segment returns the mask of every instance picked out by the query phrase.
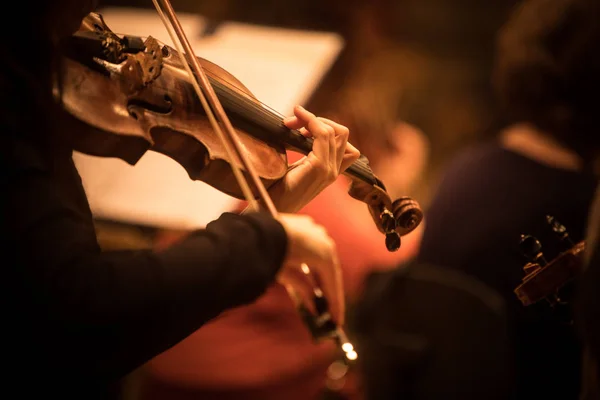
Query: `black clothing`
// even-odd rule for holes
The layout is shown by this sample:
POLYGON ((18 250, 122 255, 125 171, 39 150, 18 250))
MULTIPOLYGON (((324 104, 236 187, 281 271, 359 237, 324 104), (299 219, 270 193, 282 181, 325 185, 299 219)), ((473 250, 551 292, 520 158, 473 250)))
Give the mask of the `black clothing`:
POLYGON ((170 249, 157 253, 146 251, 102 252, 97 242, 91 212, 78 174, 72 160, 72 146, 66 145, 79 131, 53 98, 52 89, 59 72, 65 40, 80 26, 81 19, 99 3, 94 0, 44 0, 33 2, 17 2, 13 5, 25 16, 18 40, 8 41, 0 63, 0 85, 5 101, 0 109, 1 157, 3 275, 2 279, 3 375, 3 389, 9 393, 12 388, 19 398, 36 398, 33 393, 49 397, 86 399, 107 397, 114 382, 154 356, 174 345, 224 310, 254 301, 273 282, 285 256, 288 238, 281 224, 264 214, 243 215, 226 214, 170 249))
POLYGON ((151 358, 174 345, 226 309, 252 302, 273 282, 285 256, 287 237, 282 225, 265 214, 236 215, 227 213, 170 249, 157 253, 150 251, 102 252, 97 242, 91 212, 69 148, 56 151, 44 158, 40 149, 23 141, 11 140, 10 148, 4 147, 2 162, 3 221, 2 228, 4 253, 2 288, 4 311, 1 315, 6 347, 2 352, 5 371, 3 381, 15 386, 20 398, 37 391, 49 397, 103 398, 111 384, 151 358))
POLYGON ((353 328, 365 393, 368 400, 432 400, 436 399, 487 400, 504 400, 508 398, 510 387, 508 336, 504 301, 495 291, 472 277, 458 271, 412 262, 395 270, 376 273, 369 276, 363 295, 354 312, 353 328))
POLYGON ((583 369, 584 367, 582 395, 581 400, 594 400, 600 398, 600 292, 598 288, 600 284, 600 186, 599 186, 589 219, 588 230, 586 238, 586 258, 582 275, 578 287, 576 325, 580 331, 585 343, 583 369))
POLYGON ((448 167, 434 200, 426 215, 426 225, 418 261, 459 270, 476 277, 497 291, 505 298, 515 352, 516 394, 518 399, 544 398, 577 399, 580 382, 580 348, 574 329, 561 321, 545 302, 524 308, 513 292, 524 276, 523 267, 527 261, 519 250, 520 234, 530 234, 540 239, 547 261, 557 255, 558 250, 545 221, 546 215, 552 215, 566 227, 575 242, 584 239, 587 215, 598 179, 592 176, 548 167, 500 147, 495 142, 477 146, 467 151, 448 167))

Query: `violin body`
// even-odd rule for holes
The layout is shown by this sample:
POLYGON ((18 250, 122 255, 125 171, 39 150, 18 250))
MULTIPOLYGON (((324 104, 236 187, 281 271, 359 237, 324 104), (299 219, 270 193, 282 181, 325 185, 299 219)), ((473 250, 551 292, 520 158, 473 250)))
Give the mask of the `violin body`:
MULTIPOLYGON (((78 59, 66 58, 62 90, 62 101, 67 111, 78 119, 97 129, 76 137, 77 150, 87 154, 103 157, 117 157, 134 166, 148 149, 161 153, 173 159, 185 169, 191 179, 202 181, 236 198, 244 198, 238 184, 230 172, 229 162, 234 162, 242 169, 242 162, 238 159, 230 160, 222 146, 219 138, 213 129, 175 50, 158 44, 153 38, 147 38, 141 47, 139 38, 127 38, 128 42, 138 42, 133 48, 126 48, 117 36, 110 31, 99 14, 91 13, 84 21, 78 40, 71 51, 78 59), (104 43, 95 54, 89 52, 90 44, 98 40, 116 44, 107 57, 104 43), (99 64, 92 59, 102 57, 121 62, 99 64)), ((247 134, 242 129, 236 129, 242 145, 267 189, 287 173, 287 157, 283 145, 270 145, 247 134)), ((213 76, 232 83, 250 98, 255 98, 243 84, 225 71, 207 60, 198 59, 205 71, 213 76)), ((224 102, 225 109, 232 108, 224 102)))
MULTIPOLYGON (((90 155, 119 158, 133 166, 149 150, 161 153, 173 159, 185 169, 191 179, 202 181, 227 194, 240 199, 245 198, 232 172, 230 163, 234 163, 246 175, 243 164, 235 155, 232 160, 227 154, 218 135, 213 129, 177 51, 150 37, 118 36, 109 29, 100 14, 90 13, 84 20, 79 31, 72 38, 64 65, 59 94, 64 107, 72 116, 86 125, 86 129, 74 139, 76 150, 90 155)), ((286 127, 282 119, 257 100, 243 84, 228 72, 207 60, 197 58, 237 133, 243 150, 267 189, 279 181, 289 171, 286 149, 306 154, 312 150, 312 139, 286 127)), ((366 157, 362 156, 344 172, 353 180, 349 192, 352 197, 366 203, 378 229, 386 235, 386 244, 391 252, 400 247, 400 237, 414 230, 422 222, 423 215, 418 203, 406 196, 393 202, 385 190, 385 185, 372 173, 366 157)), ((255 196, 259 195, 256 188, 252 188, 255 196)))

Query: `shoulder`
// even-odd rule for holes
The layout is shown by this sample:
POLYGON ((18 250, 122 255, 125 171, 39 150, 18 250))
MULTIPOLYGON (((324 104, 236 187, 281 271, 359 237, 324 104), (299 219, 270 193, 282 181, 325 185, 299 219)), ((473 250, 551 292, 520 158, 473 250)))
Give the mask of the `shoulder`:
POLYGON ((430 208, 436 208, 446 203, 451 199, 463 199, 480 193, 480 190, 486 187, 494 180, 493 176, 498 174, 499 171, 507 171, 506 167, 510 165, 510 157, 507 152, 494 142, 485 142, 473 145, 464 149, 446 164, 442 171, 437 184, 430 208))
POLYGON ((442 182, 458 178, 462 181, 466 178, 473 176, 479 176, 484 174, 493 170, 492 167, 498 165, 498 163, 505 164, 509 164, 512 162, 510 153, 505 150, 494 140, 473 144, 465 148, 449 161, 444 169, 442 178, 442 182))

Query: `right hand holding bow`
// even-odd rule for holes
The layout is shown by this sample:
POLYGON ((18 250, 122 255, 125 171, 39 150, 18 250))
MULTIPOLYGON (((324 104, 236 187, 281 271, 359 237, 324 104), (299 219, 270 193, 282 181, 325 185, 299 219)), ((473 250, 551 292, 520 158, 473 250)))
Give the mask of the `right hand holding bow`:
POLYGON ((313 286, 302 272, 302 263, 307 264, 322 290, 329 304, 333 319, 338 325, 343 325, 345 312, 344 295, 341 270, 334 241, 328 234, 324 227, 314 222, 312 218, 306 215, 290 214, 280 214, 278 219, 285 229, 288 237, 288 247, 285 260, 277 279, 288 291, 296 294, 308 309, 314 312, 314 307, 312 303, 313 293, 313 286))

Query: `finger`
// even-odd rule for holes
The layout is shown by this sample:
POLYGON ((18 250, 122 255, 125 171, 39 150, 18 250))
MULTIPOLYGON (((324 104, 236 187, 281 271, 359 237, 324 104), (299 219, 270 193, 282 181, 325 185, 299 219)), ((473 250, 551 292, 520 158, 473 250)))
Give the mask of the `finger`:
POLYGON ((295 290, 293 285, 286 280, 284 279, 278 279, 279 283, 285 288, 288 295, 296 308, 300 307, 303 302, 303 300, 300 294, 295 290))
POLYGON ((305 127, 308 123, 302 120, 301 120, 294 116, 295 117, 288 117, 284 120, 284 124, 290 129, 295 130, 299 132, 306 137, 311 137, 313 136, 311 132, 305 127))
POLYGON ((302 123, 301 127, 305 127, 315 138, 335 135, 335 130, 331 125, 327 124, 314 114, 300 106, 296 106, 294 110, 295 115, 298 121, 302 123))
MULTIPOLYGON (((308 155, 308 157, 313 157, 317 159, 321 168, 333 171, 335 167, 335 165, 331 163, 335 161, 335 146, 332 142, 335 140, 332 128, 328 127, 324 123, 320 126, 315 126, 315 124, 310 124, 312 125, 309 129, 314 139, 312 146, 312 151, 308 155)), ((318 124, 320 122, 315 119, 318 124)))
POLYGON ((340 173, 346 168, 342 169, 342 165, 345 155, 348 141, 349 133, 349 129, 346 127, 334 121, 330 120, 326 118, 319 118, 322 122, 334 129, 335 141, 332 143, 335 148, 335 153, 336 170, 340 173))
POLYGON ((293 303, 295 308, 299 310, 303 308, 308 310, 308 312, 314 315, 316 314, 316 309, 311 297, 309 297, 307 292, 299 288, 303 287, 300 282, 294 283, 290 283, 290 280, 285 282, 280 282, 284 287, 289 296, 293 303))
POLYGON ((338 155, 342 153, 341 149, 344 147, 340 147, 337 142, 339 137, 343 140, 343 136, 338 136, 334 127, 333 127, 327 123, 325 118, 318 117, 318 120, 327 126, 328 134, 326 138, 328 143, 329 149, 329 154, 331 166, 332 170, 336 171, 336 177, 340 166, 341 161, 341 157, 338 155))
POLYGON ((343 135, 347 137, 349 136, 349 129, 345 126, 329 119, 323 117, 319 117, 320 120, 335 129, 336 135, 343 135))
POLYGON ((296 120, 289 119, 289 126, 297 127, 301 124, 305 124, 303 128, 307 128, 308 133, 312 135, 315 140, 313 144, 312 154, 309 154, 309 158, 318 163, 320 169, 327 171, 334 179, 353 162, 351 155, 342 170, 349 132, 348 128, 327 118, 317 117, 312 113, 299 106, 294 109, 296 120))
POLYGON ((304 136, 307 137, 311 137, 313 136, 306 128, 302 127, 297 130, 299 132, 304 136))
POLYGON ((303 305, 314 315, 316 311, 313 300, 313 293, 308 281, 304 275, 300 272, 298 268, 294 267, 292 268, 286 268, 285 272, 279 275, 277 280, 285 287, 288 294, 297 308, 303 305))
POLYGON ((284 125, 290 129, 299 129, 304 126, 304 121, 301 120, 295 116, 288 116, 283 119, 283 121, 284 125))
POLYGON ((348 142, 346 144, 346 149, 344 153, 340 168, 340 173, 345 171, 360 157, 360 153, 358 149, 348 142))
POLYGON ((305 109, 302 106, 298 105, 294 107, 293 113, 294 111, 294 116, 285 117, 283 121, 286 126, 291 129, 298 129, 302 127, 306 127, 309 121, 317 118, 314 114, 305 109))

